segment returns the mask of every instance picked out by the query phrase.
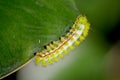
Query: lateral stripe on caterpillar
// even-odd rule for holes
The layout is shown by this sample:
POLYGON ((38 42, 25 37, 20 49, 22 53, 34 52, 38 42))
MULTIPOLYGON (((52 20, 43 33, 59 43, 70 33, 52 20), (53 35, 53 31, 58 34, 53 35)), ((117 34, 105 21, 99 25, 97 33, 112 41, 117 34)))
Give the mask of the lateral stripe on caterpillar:
POLYGON ((78 16, 74 24, 66 35, 62 37, 60 37, 60 40, 56 41, 54 41, 48 45, 46 45, 46 48, 40 52, 36 53, 36 64, 40 64, 38 63, 42 62, 42 65, 45 66, 48 64, 46 63, 53 64, 53 62, 57 62, 58 60, 58 58, 63 58, 63 55, 68 53, 68 49, 69 49, 73 50, 75 45, 79 45, 81 41, 85 40, 83 39, 88 35, 89 27, 90 29, 90 24, 88 22, 86 17, 84 16, 78 16))

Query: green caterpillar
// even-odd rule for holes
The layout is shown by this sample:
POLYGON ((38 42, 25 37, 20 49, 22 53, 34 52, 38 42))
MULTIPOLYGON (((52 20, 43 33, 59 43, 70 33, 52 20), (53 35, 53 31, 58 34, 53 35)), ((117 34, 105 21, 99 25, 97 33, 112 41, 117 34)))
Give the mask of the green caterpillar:
POLYGON ((41 62, 43 66, 45 66, 48 64, 46 63, 53 64, 53 62, 58 62, 58 58, 63 58, 64 55, 68 53, 68 49, 69 49, 73 50, 74 48, 74 46, 79 45, 81 41, 83 41, 88 34, 88 32, 90 28, 90 23, 88 22, 86 17, 84 16, 80 16, 82 15, 78 16, 75 22, 69 31, 65 36, 61 37, 60 38, 59 40, 55 41, 54 41, 48 45, 46 45, 46 48, 40 52, 36 53, 36 59, 35 63, 38 64, 41 62))

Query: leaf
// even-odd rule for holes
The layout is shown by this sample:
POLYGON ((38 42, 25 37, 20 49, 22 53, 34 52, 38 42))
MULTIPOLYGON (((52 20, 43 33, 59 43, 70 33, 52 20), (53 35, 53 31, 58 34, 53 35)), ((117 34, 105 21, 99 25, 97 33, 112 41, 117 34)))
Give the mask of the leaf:
POLYGON ((4 0, 0 0, 0 78, 1 78, 13 71, 24 64, 29 60, 34 57, 34 53, 39 51, 44 48, 42 47, 54 40, 57 40, 58 38, 66 33, 72 25, 75 19, 79 12, 76 7, 73 1, 71 0, 56 0, 52 1, 46 0, 4 0))

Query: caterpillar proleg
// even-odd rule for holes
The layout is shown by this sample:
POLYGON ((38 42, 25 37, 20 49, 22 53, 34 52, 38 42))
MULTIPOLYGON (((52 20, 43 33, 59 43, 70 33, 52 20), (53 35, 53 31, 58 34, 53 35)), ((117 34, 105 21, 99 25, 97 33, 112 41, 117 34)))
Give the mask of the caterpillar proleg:
POLYGON ((80 44, 81 42, 82 41, 83 41, 88 34, 89 29, 90 27, 90 23, 88 22, 86 17, 84 16, 78 16, 76 19, 75 23, 73 25, 69 31, 65 36, 60 37, 60 39, 56 41, 54 41, 48 45, 46 45, 46 48, 40 52, 37 52, 36 55, 36 64, 42 63, 43 66, 45 66, 48 64, 46 63, 53 64, 53 62, 58 62, 59 57, 60 58, 63 58, 64 55, 68 53, 68 49, 69 49, 73 50, 75 46, 80 44))

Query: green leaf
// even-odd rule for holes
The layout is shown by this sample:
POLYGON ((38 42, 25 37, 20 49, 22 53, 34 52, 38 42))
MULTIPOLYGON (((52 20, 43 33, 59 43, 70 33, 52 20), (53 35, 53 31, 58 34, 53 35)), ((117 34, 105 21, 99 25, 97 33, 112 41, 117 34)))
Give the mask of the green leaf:
POLYGON ((54 40, 58 40, 58 38, 66 33, 72 25, 79 12, 76 7, 73 1, 71 0, 55 0, 53 1, 47 0, 5 0, 0 0, 0 76, 1 78, 6 75, 13 71, 24 64, 29 60, 34 57, 34 53, 39 51, 44 48, 42 47, 54 40))

